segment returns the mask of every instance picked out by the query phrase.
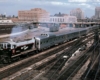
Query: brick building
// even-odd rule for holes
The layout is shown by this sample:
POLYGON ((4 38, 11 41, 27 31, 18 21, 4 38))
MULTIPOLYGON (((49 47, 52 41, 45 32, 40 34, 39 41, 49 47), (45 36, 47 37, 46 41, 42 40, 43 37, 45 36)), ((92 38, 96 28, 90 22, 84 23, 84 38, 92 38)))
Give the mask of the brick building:
POLYGON ((33 22, 48 22, 49 21, 50 13, 45 10, 44 10, 40 8, 33 8, 35 9, 21 11, 18 11, 18 19, 21 21, 25 21, 28 22, 26 21, 33 22))

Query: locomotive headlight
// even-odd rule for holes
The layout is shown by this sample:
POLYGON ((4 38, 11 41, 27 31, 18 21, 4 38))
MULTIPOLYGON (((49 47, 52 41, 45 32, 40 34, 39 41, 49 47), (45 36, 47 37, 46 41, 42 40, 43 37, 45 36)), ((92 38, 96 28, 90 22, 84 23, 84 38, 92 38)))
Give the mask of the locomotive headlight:
POLYGON ((15 54, 15 49, 14 50, 13 48, 12 53, 15 54))

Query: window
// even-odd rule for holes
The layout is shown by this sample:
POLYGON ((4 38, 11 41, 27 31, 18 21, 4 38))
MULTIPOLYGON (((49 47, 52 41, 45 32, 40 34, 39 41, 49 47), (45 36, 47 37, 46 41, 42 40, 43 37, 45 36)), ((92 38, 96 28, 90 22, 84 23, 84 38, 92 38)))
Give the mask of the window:
POLYGON ((60 22, 62 22, 62 18, 60 18, 60 22))
POLYGON ((16 48, 16 45, 13 45, 14 48, 16 48))
POLYGON ((64 18, 63 21, 64 23, 64 18))
POLYGON ((59 23, 59 19, 58 17, 58 21, 59 23))
POLYGON ((42 42, 41 43, 42 45, 42 42))
POLYGON ((38 41, 37 44, 38 46, 38 41))
POLYGON ((7 48, 10 48, 12 46, 9 44, 7 44, 7 48))
POLYGON ((0 44, 0 47, 3 48, 3 44, 0 44))
POLYGON ((6 48, 6 44, 3 44, 4 48, 6 48))
POLYGON ((54 23, 54 19, 53 17, 53 21, 54 23))

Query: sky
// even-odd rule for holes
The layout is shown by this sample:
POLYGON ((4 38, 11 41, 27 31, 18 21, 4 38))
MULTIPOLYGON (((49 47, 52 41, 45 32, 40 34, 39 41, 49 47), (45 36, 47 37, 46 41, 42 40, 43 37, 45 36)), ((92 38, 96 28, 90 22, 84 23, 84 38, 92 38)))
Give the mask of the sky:
POLYGON ((18 15, 18 11, 21 10, 29 10, 33 8, 40 8, 44 9, 50 13, 52 15, 56 14, 54 13, 59 13, 59 12, 67 14, 70 14, 70 12, 72 9, 81 8, 83 10, 85 17, 88 16, 86 17, 90 17, 94 15, 95 13, 95 7, 96 7, 100 6, 100 0, 0 0, 0 14, 6 14, 7 16, 12 15, 16 15, 16 16, 18 15))

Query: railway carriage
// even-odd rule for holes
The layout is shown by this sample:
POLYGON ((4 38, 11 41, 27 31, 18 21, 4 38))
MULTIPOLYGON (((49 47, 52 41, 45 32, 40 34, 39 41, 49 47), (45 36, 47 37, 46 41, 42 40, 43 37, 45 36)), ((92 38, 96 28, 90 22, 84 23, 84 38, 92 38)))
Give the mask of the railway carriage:
POLYGON ((79 31, 73 31, 68 33, 67 34, 67 40, 70 41, 71 40, 79 37, 79 31))
POLYGON ((80 30, 80 34, 79 32, 80 36, 83 36, 87 34, 87 29, 86 28, 82 28, 84 29, 80 30))
POLYGON ((66 39, 66 37, 67 39, 66 34, 62 33, 57 33, 56 36, 55 44, 63 43, 66 39))
POLYGON ((42 34, 39 36, 35 37, 35 46, 37 50, 42 50, 55 45, 61 43, 74 39, 79 37, 79 32, 81 36, 82 35, 86 34, 86 30, 83 31, 83 30, 78 31, 77 29, 76 31, 72 31, 68 32, 64 31, 65 32, 57 32, 50 34, 52 33, 46 33, 42 34))
POLYGON ((35 38, 35 46, 37 50, 41 50, 52 46, 55 44, 55 39, 56 39, 55 35, 51 34, 41 34, 40 36, 36 37, 35 38))

